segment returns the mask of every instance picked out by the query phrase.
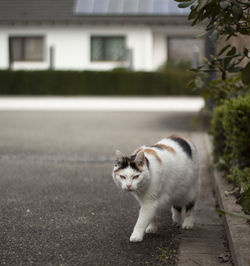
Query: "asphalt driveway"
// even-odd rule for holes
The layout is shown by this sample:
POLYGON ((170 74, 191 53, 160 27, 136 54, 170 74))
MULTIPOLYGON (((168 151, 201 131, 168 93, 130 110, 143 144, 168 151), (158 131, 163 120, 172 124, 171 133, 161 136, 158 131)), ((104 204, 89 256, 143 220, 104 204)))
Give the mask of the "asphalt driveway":
POLYGON ((160 139, 173 133, 190 135, 193 113, 139 112, 8 112, 1 111, 0 116, 0 232, 0 265, 15 265, 155 265, 172 264, 175 260, 175 254, 180 241, 180 230, 172 225, 169 210, 163 210, 159 213, 160 219, 160 232, 155 235, 147 235, 143 243, 130 243, 129 238, 137 217, 138 205, 131 194, 119 191, 113 183, 111 176, 115 150, 118 148, 125 153, 129 153, 141 144, 153 144, 160 139))

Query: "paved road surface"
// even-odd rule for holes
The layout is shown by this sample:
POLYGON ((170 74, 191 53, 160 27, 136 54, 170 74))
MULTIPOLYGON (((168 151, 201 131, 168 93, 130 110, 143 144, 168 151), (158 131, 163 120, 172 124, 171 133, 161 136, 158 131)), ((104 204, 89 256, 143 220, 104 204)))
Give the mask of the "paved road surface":
MULTIPOLYGON (((138 205, 130 194, 119 191, 113 183, 111 177, 111 173, 115 150, 118 148, 125 153, 129 153, 135 148, 142 144, 151 144, 173 133, 177 133, 196 138, 197 133, 192 133, 193 113, 182 113, 104 112, 0 112, 0 218, 0 265, 15 265, 164 265, 163 259, 168 265, 175 261, 175 254, 182 239, 181 230, 172 225, 169 210, 162 210, 159 215, 160 219, 160 232, 156 235, 147 235, 143 243, 138 244, 129 242, 129 237, 137 217, 138 205)), ((223 233, 220 226, 220 237, 223 233)))

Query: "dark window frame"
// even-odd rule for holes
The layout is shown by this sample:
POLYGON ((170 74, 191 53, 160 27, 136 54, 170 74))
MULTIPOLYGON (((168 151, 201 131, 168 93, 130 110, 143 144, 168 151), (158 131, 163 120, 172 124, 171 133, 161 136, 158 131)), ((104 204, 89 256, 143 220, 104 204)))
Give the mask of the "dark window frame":
POLYGON ((122 35, 91 35, 90 40, 90 61, 95 63, 96 62, 126 62, 127 60, 126 52, 126 47, 125 49, 125 54, 124 59, 120 60, 112 60, 107 58, 107 53, 106 55, 107 49, 107 40, 120 38, 124 39, 125 48, 126 46, 126 36, 122 35), (92 41, 96 38, 100 38, 102 42, 102 54, 101 58, 103 59, 95 59, 93 58, 92 41))
POLYGON ((11 63, 16 62, 44 62, 45 60, 45 37, 41 35, 12 35, 14 36, 9 36, 9 58, 11 63), (26 58, 29 57, 25 53, 26 42, 31 39, 40 39, 42 42, 42 46, 41 57, 37 59, 30 59, 26 58), (18 40, 17 39, 21 41, 21 45, 20 50, 21 48, 21 58, 17 60, 13 58, 12 44, 10 43, 14 40, 18 40))

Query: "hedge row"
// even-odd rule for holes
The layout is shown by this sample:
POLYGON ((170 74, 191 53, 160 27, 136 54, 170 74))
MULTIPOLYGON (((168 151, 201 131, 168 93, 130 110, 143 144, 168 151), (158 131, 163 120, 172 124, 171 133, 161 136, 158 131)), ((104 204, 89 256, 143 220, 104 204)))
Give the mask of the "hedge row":
POLYGON ((3 95, 191 95, 196 94, 189 88, 187 88, 187 84, 191 78, 191 74, 186 71, 174 70, 170 70, 164 73, 156 72, 140 72, 118 71, 101 72, 91 71, 0 71, 0 94, 3 95))
POLYGON ((245 96, 242 96, 226 101, 221 105, 215 108, 213 118, 211 124, 211 132, 213 136, 214 154, 215 160, 219 163, 220 167, 227 171, 227 177, 235 183, 242 190, 246 190, 250 188, 250 93, 245 96))

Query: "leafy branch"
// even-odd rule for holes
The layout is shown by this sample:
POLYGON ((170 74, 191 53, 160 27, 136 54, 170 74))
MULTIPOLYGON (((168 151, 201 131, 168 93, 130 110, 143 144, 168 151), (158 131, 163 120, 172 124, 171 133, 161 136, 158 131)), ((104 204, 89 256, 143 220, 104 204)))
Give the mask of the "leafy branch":
MULTIPOLYGON (((224 37, 227 42, 232 36, 236 37, 240 35, 249 36, 250 34, 250 2, 243 0, 175 0, 180 8, 185 8, 190 7, 190 13, 188 19, 192 22, 192 26, 201 23, 205 23, 206 27, 205 28, 210 39, 214 44, 220 37, 224 37)), ((237 51, 237 47, 227 44, 219 51, 217 55, 210 55, 209 58, 205 59, 203 65, 194 70, 195 71, 201 73, 211 73, 209 72, 221 73, 221 79, 226 81, 227 73, 242 73, 242 81, 245 85, 250 84, 250 55, 250 47, 244 47, 241 51, 237 51)))

